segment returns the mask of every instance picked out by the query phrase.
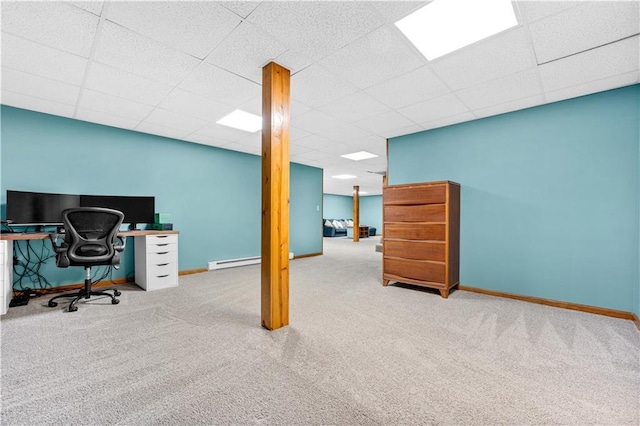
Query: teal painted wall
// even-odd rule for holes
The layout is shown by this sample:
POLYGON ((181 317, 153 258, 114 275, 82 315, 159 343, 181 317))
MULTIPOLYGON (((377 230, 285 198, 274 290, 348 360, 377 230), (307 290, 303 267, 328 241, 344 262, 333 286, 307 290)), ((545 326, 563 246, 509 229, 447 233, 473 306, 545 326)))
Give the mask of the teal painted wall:
MULTIPOLYGON (((231 258, 259 255, 261 232, 261 158, 257 156, 54 116, 3 106, 1 111, 2 165, 0 186, 4 217, 7 189, 47 192, 128 195, 152 195, 156 197, 156 211, 171 214, 175 230, 179 230, 179 270, 206 268, 208 261, 231 258)), ((290 216, 291 220, 290 247, 296 254, 317 253, 323 249, 319 224, 321 217, 316 209, 322 202, 322 169, 293 164, 291 170, 290 216)), ((82 273, 55 269, 50 261, 45 274, 57 285, 82 281, 82 273)), ((133 241, 129 239, 124 265, 115 277, 133 274, 133 241)))
POLYGON ((638 311, 639 262, 639 188, 639 119, 640 85, 628 87, 502 115, 391 139, 389 143, 389 184, 444 180, 458 181, 461 185, 461 283, 469 286, 627 311, 638 311))
POLYGON ((363 225, 375 227, 378 235, 382 233, 382 195, 373 195, 371 196, 360 196, 360 223, 363 225))
POLYGON ((353 200, 351 196, 345 196, 330 194, 323 194, 323 218, 328 219, 352 219, 353 215, 353 200))

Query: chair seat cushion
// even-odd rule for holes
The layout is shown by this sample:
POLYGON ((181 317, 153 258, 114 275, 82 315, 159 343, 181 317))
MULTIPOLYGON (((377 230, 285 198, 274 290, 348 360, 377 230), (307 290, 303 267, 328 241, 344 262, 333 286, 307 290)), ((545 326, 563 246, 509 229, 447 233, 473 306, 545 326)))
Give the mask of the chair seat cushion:
POLYGON ((81 256, 98 256, 106 254, 108 251, 107 247, 101 245, 95 244, 91 244, 89 245, 84 245, 79 247, 77 254, 81 256))

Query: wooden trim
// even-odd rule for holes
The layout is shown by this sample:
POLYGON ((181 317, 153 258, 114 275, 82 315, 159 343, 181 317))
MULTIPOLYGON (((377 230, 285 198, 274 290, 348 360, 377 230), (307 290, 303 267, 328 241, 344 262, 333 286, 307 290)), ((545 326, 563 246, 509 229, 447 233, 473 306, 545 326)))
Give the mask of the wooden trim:
POLYGON ((298 259, 312 257, 316 256, 323 255, 323 252, 318 252, 314 253, 310 253, 298 255, 294 255, 294 259, 298 259))
MULTIPOLYGON (((637 321, 637 316, 635 320, 634 319, 635 314, 630 312, 592 306, 579 304, 574 303, 521 295, 497 291, 459 285, 459 290, 461 290, 499 297, 507 298, 538 304, 567 309, 580 311, 595 314, 612 317, 637 321)), ((636 323, 640 330, 640 325, 636 322, 636 323)))
POLYGON ((179 271, 177 275, 181 276, 200 273, 204 272, 208 272, 208 269, 206 268, 197 268, 195 269, 179 271))
POLYGON ((638 329, 639 331, 640 329, 640 318, 638 318, 638 316, 633 313, 632 314, 633 317, 632 320, 635 324, 638 329))
POLYGON ((289 324, 289 225, 290 165, 290 71, 271 61, 263 67, 262 78, 262 155, 261 238, 261 325, 269 330, 276 330, 289 324))

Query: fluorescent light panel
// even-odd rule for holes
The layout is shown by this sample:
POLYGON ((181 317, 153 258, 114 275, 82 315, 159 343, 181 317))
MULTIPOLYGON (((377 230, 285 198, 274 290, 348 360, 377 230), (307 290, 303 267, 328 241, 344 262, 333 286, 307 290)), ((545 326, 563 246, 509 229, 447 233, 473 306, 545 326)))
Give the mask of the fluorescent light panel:
POLYGON ((378 157, 378 155, 374 154, 364 151, 358 151, 360 152, 356 152, 349 154, 341 155, 341 157, 356 161, 378 157))
POLYGON ((237 109, 215 123, 253 133, 261 129, 262 127, 262 117, 237 109))
POLYGON ((343 175, 336 175, 332 176, 332 178, 339 179, 352 179, 358 177, 354 175, 345 174, 341 174, 343 175))
POLYGON ((395 24, 427 59, 431 60, 486 38, 517 25, 517 20, 510 0, 435 0, 395 23, 395 24))

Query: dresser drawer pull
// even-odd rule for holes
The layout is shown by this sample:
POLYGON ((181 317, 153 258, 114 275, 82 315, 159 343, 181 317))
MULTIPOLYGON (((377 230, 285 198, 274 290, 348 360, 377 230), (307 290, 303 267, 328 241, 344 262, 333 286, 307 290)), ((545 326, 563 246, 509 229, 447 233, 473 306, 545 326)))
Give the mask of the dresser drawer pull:
POLYGON ((164 255, 170 253, 168 252, 159 252, 156 254, 160 255, 164 255))
POLYGON ((164 275, 160 275, 156 277, 158 278, 162 278, 167 277, 170 275, 168 274, 164 275))
POLYGON ((160 264, 156 264, 156 266, 166 266, 170 264, 168 263, 164 263, 160 264))

